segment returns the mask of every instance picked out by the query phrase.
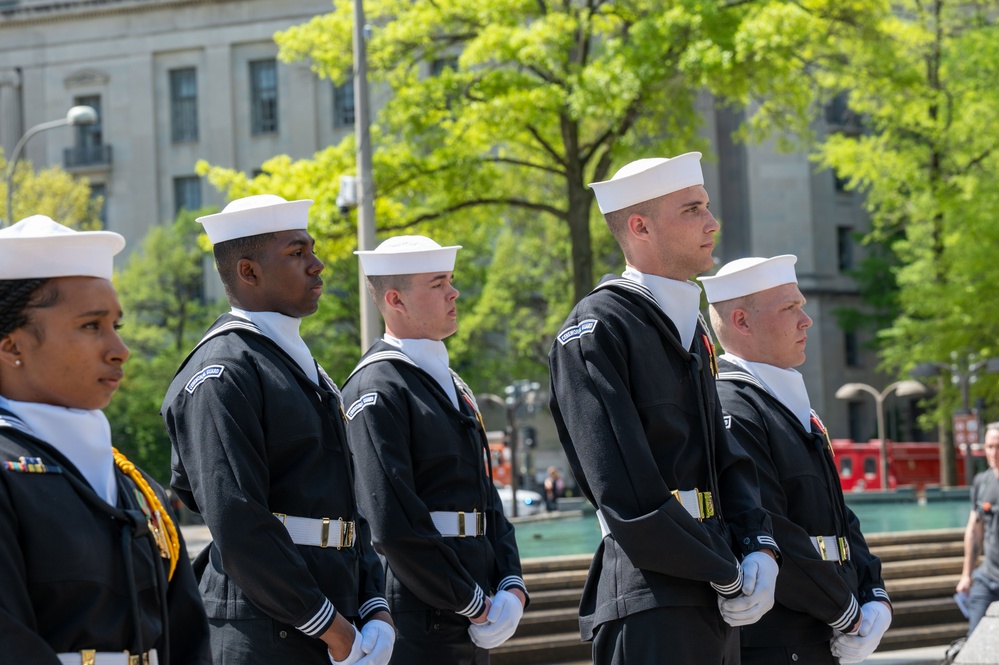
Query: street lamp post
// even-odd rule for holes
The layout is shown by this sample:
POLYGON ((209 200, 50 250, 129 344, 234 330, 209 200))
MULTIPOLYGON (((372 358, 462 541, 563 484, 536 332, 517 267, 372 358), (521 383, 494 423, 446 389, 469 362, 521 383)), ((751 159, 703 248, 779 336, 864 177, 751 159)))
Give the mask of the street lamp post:
POLYGON ((13 225, 13 193, 15 168, 21 152, 28 140, 35 135, 43 131, 64 126, 74 126, 94 124, 97 120, 97 112, 91 106, 75 106, 70 108, 65 118, 38 124, 28 129, 15 146, 9 158, 6 176, 7 197, 6 202, 6 225, 13 225))
POLYGON ((526 380, 518 380, 505 388, 505 398, 489 393, 480 393, 478 398, 495 404, 505 409, 506 419, 506 439, 510 451, 511 477, 512 517, 518 516, 518 508, 517 491, 520 485, 520 473, 517 456, 518 444, 518 433, 516 425, 516 414, 519 407, 526 404, 532 408, 536 402, 541 385, 539 383, 526 380))
POLYGON ((870 385, 862 383, 848 383, 840 387, 835 394, 836 399, 852 400, 864 393, 870 394, 875 400, 881 474, 881 486, 883 490, 889 489, 889 469, 887 443, 885 431, 884 400, 894 391, 900 397, 923 395, 928 391, 922 383, 912 380, 901 380, 890 384, 880 392, 870 385))
MULTIPOLYGON (((366 27, 363 0, 354 0, 354 18, 353 41, 355 106, 355 126, 357 170, 358 226, 358 251, 373 250, 375 246, 374 191, 372 158, 370 138, 370 119, 366 53, 366 27)), ((380 318, 376 308, 366 292, 365 278, 359 261, 360 319, 361 347, 362 354, 374 342, 380 328, 380 318)))
MULTIPOLYGON (((955 351, 951 355, 952 363, 936 362, 926 362, 917 364, 911 372, 912 376, 919 378, 931 378, 946 372, 950 374, 951 383, 957 386, 961 399, 961 409, 953 415, 966 415, 972 413, 970 401, 970 385, 976 382, 980 373, 999 373, 999 358, 975 359, 975 354, 970 354, 963 358, 955 351)), ((954 443, 947 445, 941 436, 942 461, 941 466, 942 475, 947 471, 953 471, 954 443)), ((972 445, 967 443, 964 474, 966 484, 970 486, 974 477, 972 445)), ((953 473, 946 473, 948 484, 954 480, 953 473)), ((979 427, 978 432, 984 431, 979 427)), ((981 416, 979 409, 979 421, 981 416)))

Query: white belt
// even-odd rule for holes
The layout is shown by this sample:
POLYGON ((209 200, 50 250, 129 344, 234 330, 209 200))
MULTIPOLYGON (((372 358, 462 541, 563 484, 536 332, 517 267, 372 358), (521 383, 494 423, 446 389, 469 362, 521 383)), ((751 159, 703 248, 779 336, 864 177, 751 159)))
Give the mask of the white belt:
POLYGON ((485 514, 476 510, 470 512, 431 511, 430 515, 436 529, 445 537, 472 537, 485 535, 486 529, 485 514))
POLYGON ((695 519, 700 520, 714 516, 714 509, 712 496, 710 492, 701 492, 696 489, 683 491, 675 490, 672 493, 676 500, 680 502, 684 509, 695 519))
POLYGON ((93 650, 84 650, 77 652, 56 654, 62 665, 158 665, 157 651, 153 649, 143 654, 131 655, 126 651, 122 652, 97 652, 93 650))
MULTIPOLYGON (((714 515, 714 509, 710 492, 700 492, 695 489, 684 491, 672 491, 673 495, 691 516, 699 521, 714 515)), ((596 513, 603 538, 611 533, 605 517, 599 509, 596 513)))
POLYGON ((337 519, 324 518, 318 519, 292 516, 274 512, 275 517, 283 522, 294 544, 324 548, 331 546, 340 549, 344 547, 353 547, 355 540, 355 531, 354 522, 337 519))
POLYGON ((822 559, 827 561, 842 562, 850 559, 850 548, 849 543, 846 538, 833 536, 810 536, 810 540, 818 553, 822 559))

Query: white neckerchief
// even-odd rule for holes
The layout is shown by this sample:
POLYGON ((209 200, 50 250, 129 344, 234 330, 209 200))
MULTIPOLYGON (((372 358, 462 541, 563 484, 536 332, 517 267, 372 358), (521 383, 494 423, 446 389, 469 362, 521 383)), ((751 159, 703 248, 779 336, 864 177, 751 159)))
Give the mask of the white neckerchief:
POLYGON ((34 436, 54 447, 72 462, 99 496, 113 506, 117 503, 118 489, 115 477, 110 425, 102 410, 90 410, 74 409, 39 403, 14 401, 0 396, 0 406, 14 414, 24 422, 34 436))
POLYGON ((426 339, 399 339, 386 333, 382 338, 385 342, 399 349, 438 383, 447 395, 455 408, 459 408, 458 400, 455 385, 449 369, 449 357, 446 347, 442 341, 426 339))
POLYGON ((693 281, 680 281, 643 273, 629 265, 622 274, 622 277, 643 285, 653 293, 660 307, 678 329, 680 341, 685 349, 690 349, 697 323, 700 304, 701 288, 693 281))
POLYGON ((810 403, 803 377, 798 371, 792 368, 788 369, 782 369, 769 364, 747 361, 731 354, 721 354, 721 358, 739 366, 757 378, 773 396, 791 411, 798 419, 806 431, 810 431, 811 417, 810 403))
POLYGON ((315 361, 309 348, 301 337, 300 332, 301 319, 290 317, 276 312, 264 311, 247 311, 232 307, 231 314, 248 320, 258 326, 266 336, 272 340, 296 362, 310 379, 319 386, 319 378, 315 361))

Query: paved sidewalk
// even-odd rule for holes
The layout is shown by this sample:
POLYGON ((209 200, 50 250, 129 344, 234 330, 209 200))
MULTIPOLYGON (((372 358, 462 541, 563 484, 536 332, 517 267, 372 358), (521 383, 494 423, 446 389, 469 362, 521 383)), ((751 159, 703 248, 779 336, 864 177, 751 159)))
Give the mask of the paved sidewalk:
POLYGON ((948 645, 942 646, 890 651, 876 653, 863 662, 863 665, 939 665, 943 658, 948 645))

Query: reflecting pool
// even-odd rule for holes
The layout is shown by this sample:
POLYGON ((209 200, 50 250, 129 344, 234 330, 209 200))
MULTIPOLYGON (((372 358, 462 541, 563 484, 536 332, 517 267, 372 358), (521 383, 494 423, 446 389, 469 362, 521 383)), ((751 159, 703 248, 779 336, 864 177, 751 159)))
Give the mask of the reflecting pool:
MULTIPOLYGON (((847 503, 860 519, 862 530, 867 533, 965 527, 971 506, 965 496, 921 502, 912 499, 870 501, 871 496, 861 497, 847 495, 847 503)), ((576 511, 575 516, 545 520, 520 522, 515 525, 518 544, 522 558, 529 558, 576 554, 588 554, 594 552, 601 538, 599 524, 591 509, 580 515, 576 511)))

